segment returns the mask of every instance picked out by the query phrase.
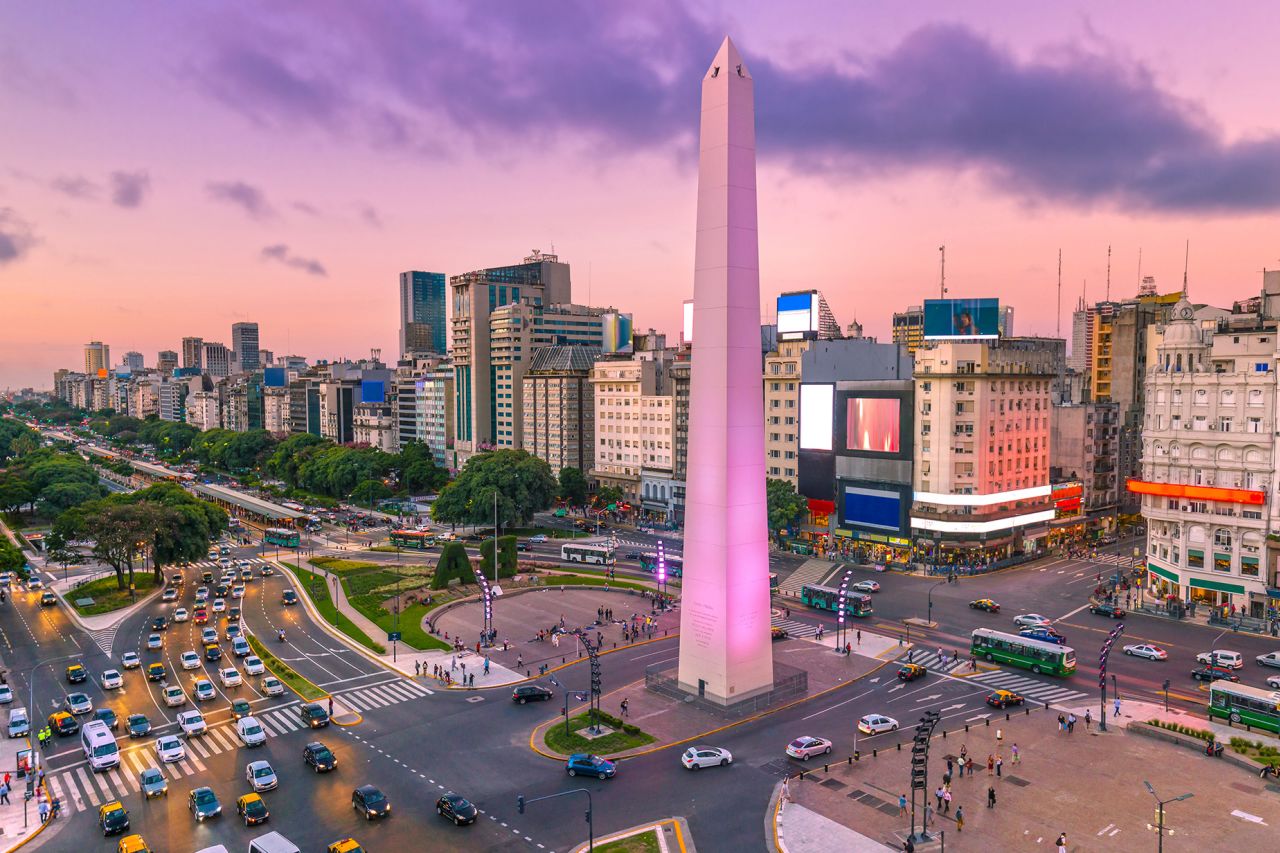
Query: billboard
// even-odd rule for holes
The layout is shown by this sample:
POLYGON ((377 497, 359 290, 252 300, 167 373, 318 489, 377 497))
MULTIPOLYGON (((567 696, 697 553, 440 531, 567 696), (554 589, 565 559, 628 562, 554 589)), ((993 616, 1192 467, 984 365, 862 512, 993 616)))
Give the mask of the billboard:
POLYGON ((381 403, 385 402, 385 382, 381 380, 361 380, 360 403, 381 403))
POLYGON ((603 336, 603 352, 611 354, 629 354, 633 352, 633 319, 631 314, 626 314, 611 312, 601 315, 603 336))
POLYGON ((814 292, 780 294, 777 298, 777 333, 780 340, 791 340, 803 338, 817 338, 819 311, 818 294, 814 292))
POLYGON ((286 369, 282 367, 268 367, 263 369, 263 383, 265 387, 285 387, 287 383, 286 369))
POLYGON ((846 450, 879 453, 896 454, 900 452, 900 440, 901 426, 900 413, 901 401, 897 398, 875 397, 848 397, 846 403, 846 450))
POLYGON ((800 449, 833 451, 834 421, 834 386, 830 384, 800 384, 800 449))
POLYGON ((683 311, 682 342, 686 344, 691 344, 693 340, 693 331, 694 307, 693 300, 685 300, 683 304, 683 311))
POLYGON ((955 299, 924 300, 924 338, 938 340, 975 339, 993 339, 999 336, 1000 315, 999 300, 993 298, 955 299))
POLYGON ((841 522, 846 525, 855 525, 860 527, 897 532, 901 530, 904 504, 900 491, 873 488, 862 486, 845 485, 841 510, 841 522))

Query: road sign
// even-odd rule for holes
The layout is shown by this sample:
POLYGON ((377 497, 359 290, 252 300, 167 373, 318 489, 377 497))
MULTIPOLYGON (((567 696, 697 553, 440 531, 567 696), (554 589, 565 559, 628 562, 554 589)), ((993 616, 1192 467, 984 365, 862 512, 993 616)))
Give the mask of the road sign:
POLYGON ((388 632, 387 636, 388 642, 394 642, 402 640, 402 632, 396 631, 388 632))

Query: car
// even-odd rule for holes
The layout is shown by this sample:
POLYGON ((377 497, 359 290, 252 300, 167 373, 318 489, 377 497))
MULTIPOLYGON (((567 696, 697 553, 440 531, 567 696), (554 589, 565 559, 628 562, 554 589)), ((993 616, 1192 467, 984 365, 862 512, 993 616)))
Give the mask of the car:
POLYGON ((58 600, 55 594, 52 591, 46 590, 42 593, 40 600, 40 604, 42 607, 55 606, 58 600))
POLYGON ((899 726, 898 722, 893 718, 877 714, 872 714, 864 716, 860 719, 857 725, 858 729, 865 734, 876 734, 888 731, 896 731, 899 726))
POLYGON ((326 853, 366 853, 363 847, 353 838, 346 838, 335 842, 330 843, 326 848, 326 853))
POLYGON ((265 671, 265 666, 259 657, 251 655, 245 658, 243 665, 245 674, 250 675, 262 675, 265 671))
POLYGON ((927 675, 927 668, 923 665, 912 663, 907 663, 900 668, 897 672, 897 679, 905 682, 912 681, 927 675))
POLYGON ((209 592, 207 587, 202 586, 197 589, 194 599, 196 605, 203 606, 208 600, 209 596, 209 592))
POLYGON ((180 658, 181 667, 185 670, 199 669, 201 665, 200 657, 196 652, 188 650, 181 653, 180 658))
POLYGON ((253 747, 265 744, 267 735, 261 724, 251 716, 245 716, 236 720, 235 727, 237 735, 245 747, 253 747))
POLYGON ((1096 615, 1101 615, 1116 619, 1123 618, 1126 614, 1125 610, 1111 603, 1102 602, 1090 606, 1090 612, 1096 615))
POLYGON ((234 584, 231 589, 231 597, 235 599, 243 598, 245 591, 245 586, 242 584, 234 584))
POLYGON ((168 619, 162 615, 153 618, 151 627, 153 631, 162 631, 167 630, 168 624, 168 619))
POLYGON ((281 600, 282 604, 286 606, 298 604, 298 597, 295 591, 291 589, 283 591, 281 600))
POLYGON ((226 608, 226 601, 220 597, 213 600, 211 608, 212 612, 217 613, 225 612, 226 608))
POLYGON ((227 612, 226 617, 229 622, 239 622, 241 618, 241 608, 237 606, 229 608, 227 612))
POLYGON ((686 769, 697 770, 703 767, 718 766, 727 766, 732 763, 733 757, 729 750, 723 748, 702 746, 696 746, 686 749, 681 755, 680 762, 686 769))
POLYGON ((252 569, 247 563, 240 569, 239 578, 242 583, 248 583, 252 582, 254 577, 252 569))
POLYGON ((530 701, 545 701, 554 698, 554 693, 551 689, 535 684, 527 684, 514 687, 512 695, 512 700, 518 704, 524 704, 530 701))
POLYGON ((1025 700, 1023 696, 1014 692, 1007 690, 996 690, 985 697, 986 704, 1001 709, 1023 704, 1025 700))
POLYGON ((64 702, 64 709, 69 712, 75 715, 81 715, 91 713, 93 709, 93 705, 89 696, 82 692, 74 692, 67 695, 64 702))
POLYGON ((528 541, 533 544, 543 544, 548 541, 548 537, 544 534, 535 534, 530 536, 528 541))
POLYGON ((79 683, 86 681, 88 677, 88 671, 82 664, 76 663, 67 666, 65 672, 67 681, 72 684, 79 683))
MULTIPOLYGON (((170 584, 175 587, 181 587, 185 582, 185 577, 182 571, 171 573, 170 580, 170 584)), ((184 563, 183 565, 189 565, 184 563)))
POLYGON ((274 568, 269 565, 263 565, 259 570, 260 575, 263 577, 270 577, 274 575, 274 568))
POLYGON ((242 637, 243 633, 241 625, 237 622, 230 622, 226 627, 224 636, 227 641, 232 642, 242 637))
POLYGON ((147 650, 159 650, 163 648, 163 639, 161 634, 157 633, 150 633, 146 644, 147 650))
POLYGON ((1000 605, 991 599, 987 598, 974 600, 969 602, 969 608, 974 609, 981 610, 992 613, 998 613, 1000 610, 1000 605))
POLYGON ((242 637, 238 637, 232 641, 232 649, 234 654, 238 657, 246 657, 250 655, 252 650, 248 642, 242 637))
POLYGON ((182 711, 177 716, 177 721, 185 736, 189 738, 197 735, 204 734, 207 730, 207 724, 202 714, 198 710, 182 711))
POLYGON ((1167 651, 1157 645, 1145 644, 1136 644, 1124 645, 1123 650, 1124 654, 1131 656, 1135 656, 1155 660, 1167 660, 1168 655, 1167 651))
POLYGON ((285 690, 283 683, 278 679, 273 676, 265 676, 260 683, 260 689, 263 694, 267 696, 279 696, 284 694, 285 690))
POLYGON ((1019 632, 1020 636, 1061 645, 1065 644, 1066 640, 1065 636, 1052 628, 1047 626, 1039 626, 1037 627, 1024 629, 1019 632))
POLYGON ((220 660, 222 656, 222 651, 219 645, 215 643, 210 643, 205 646, 205 659, 211 662, 220 660))
POLYGON ((122 668, 127 669, 139 668, 141 665, 141 659, 137 653, 130 651, 123 654, 121 658, 121 664, 122 668))
POLYGON ((187 698, 181 687, 177 685, 167 685, 162 692, 166 707, 177 707, 186 703, 187 698))
POLYGON ((806 760, 815 755, 831 754, 832 744, 830 740, 824 738, 812 736, 803 736, 790 741, 785 750, 786 754, 791 757, 806 760))
POLYGON ((131 834, 120 839, 117 845, 116 853, 153 853, 153 852, 141 834, 131 834))
POLYGON ((167 602, 177 601, 178 595, 178 589, 171 587, 164 589, 161 597, 162 601, 167 602))
POLYGON ((1198 653, 1196 657, 1197 662, 1236 670, 1242 669, 1244 664, 1243 657, 1239 652, 1227 650, 1212 650, 1214 651, 1198 653))
POLYGON ((1015 625, 1019 627, 1042 627, 1052 625, 1052 620, 1039 614, 1032 613, 1019 615, 1013 620, 1015 625))
POLYGON ((1280 689, 1280 676, 1272 675, 1267 678, 1266 681, 1267 686, 1274 689, 1280 689))
POLYGON ((224 575, 213 591, 214 596, 213 609, 216 612, 223 612, 226 607, 225 597, 229 594, 229 577, 224 575), (221 606, 217 605, 221 600, 221 606))
POLYGON ((119 801, 111 801, 100 806, 98 815, 98 823, 103 832, 104 836, 110 836, 125 831, 129 826, 128 812, 119 801))
POLYGON ((233 667, 229 667, 220 670, 220 678, 221 682, 224 687, 234 687, 242 684, 242 678, 238 670, 233 667))
POLYGON ((150 733, 152 727, 148 717, 144 714, 138 713, 128 715, 126 725, 129 736, 132 738, 142 737, 150 733))
POLYGON ((213 700, 216 695, 216 691, 212 682, 204 678, 197 678, 193 685, 193 694, 196 702, 213 700))
POLYGON ((97 708, 93 713, 93 719, 102 722, 113 732, 118 730, 119 726, 119 720, 114 710, 108 707, 97 708))
POLYGON ((352 794, 352 804, 354 809, 364 815, 369 821, 377 817, 384 817, 390 814, 391 809, 389 801, 380 789, 372 785, 362 785, 354 790, 352 794))
POLYGON ((148 665, 146 673, 148 681, 163 681, 166 677, 166 669, 165 664, 159 662, 155 662, 148 665))
POLYGON ((616 774, 616 764, 597 755, 586 753, 577 753, 570 756, 566 761, 565 767, 568 775, 572 777, 578 775, 593 776, 602 780, 612 777, 616 774))
POLYGON ((1233 670, 1220 666, 1207 665, 1197 668, 1190 673, 1194 680, 1202 681, 1227 680, 1234 682, 1239 682, 1240 678, 1233 670))
POLYGON ((880 584, 876 581, 868 579, 860 581, 852 585, 852 589, 859 592, 872 593, 877 593, 881 589, 880 584))
POLYGON ((13 698, 13 694, 11 688, 6 684, 0 684, 0 704, 8 704, 12 702, 13 698))
POLYGON ((262 797, 257 793, 247 793, 237 799, 237 812, 247 826, 259 825, 267 821, 270 817, 270 813, 262 797))
POLYGON ((27 586, 29 590, 34 591, 43 589, 43 584, 40 578, 33 575, 27 580, 27 586))
POLYGON ((465 798, 457 794, 449 793, 437 799, 436 810, 438 815, 452 821, 459 826, 473 823, 478 815, 478 808, 465 798))
POLYGON ((146 799, 150 799, 154 797, 166 796, 168 791, 167 779, 157 767, 147 767, 140 772, 138 781, 146 799))
POLYGON ((180 623, 188 621, 190 618, 190 613, 186 608, 180 607, 173 612, 173 619, 175 623, 180 623))
POLYGON ((112 669, 108 669, 103 672, 100 678, 101 684, 104 689, 118 689, 123 687, 123 677, 119 671, 112 669))
POLYGON ((325 727, 329 725, 329 716, 325 709, 320 705, 316 703, 306 703, 298 707, 298 713, 301 721, 309 727, 314 728, 325 727))
POLYGON ((771 626, 771 640, 773 641, 786 640, 789 636, 788 631, 780 626, 771 626))
POLYGON ((231 703, 230 710, 232 719, 237 720, 251 715, 251 707, 248 701, 244 699, 236 699, 231 703))
POLYGON ((195 609, 193 616, 193 620, 195 624, 206 624, 208 621, 208 611, 203 607, 195 609))
POLYGON ((337 758, 323 742, 311 742, 305 745, 303 752, 304 762, 318 773, 331 771, 337 767, 337 758))
POLYGON ((56 711, 47 718, 47 725, 54 733, 61 737, 73 735, 79 731, 79 724, 75 717, 65 711, 56 711))
POLYGON ((1266 654, 1257 656, 1255 659, 1258 665, 1274 667, 1280 668, 1280 652, 1272 652, 1266 654))
MULTIPOLYGON (((278 779, 276 774, 269 762, 264 760, 252 761, 246 765, 245 778, 255 792, 274 790, 278 785, 278 779)), ((253 718, 244 718, 251 721, 253 718)), ((241 719, 240 724, 246 721, 241 719)))
POLYGON ((209 627, 202 629, 201 636, 201 640, 203 644, 218 643, 218 635, 215 629, 209 627))
POLYGON ((198 823, 208 818, 215 817, 221 814, 221 806, 214 791, 208 787, 202 786, 191 791, 188 798, 189 808, 198 823))

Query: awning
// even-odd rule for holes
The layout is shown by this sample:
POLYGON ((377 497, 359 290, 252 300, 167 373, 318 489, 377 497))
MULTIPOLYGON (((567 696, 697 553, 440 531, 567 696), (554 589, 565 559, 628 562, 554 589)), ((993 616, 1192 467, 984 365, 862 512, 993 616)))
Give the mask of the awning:
POLYGON ((1194 588, 1198 588, 1233 594, 1245 594, 1246 590, 1242 585, 1236 584, 1232 584, 1214 580, 1195 578, 1190 578, 1190 586, 1194 588))
POLYGON ((1158 575, 1174 583, 1180 583, 1179 575, 1175 572, 1163 568, 1148 560, 1148 569, 1158 575))

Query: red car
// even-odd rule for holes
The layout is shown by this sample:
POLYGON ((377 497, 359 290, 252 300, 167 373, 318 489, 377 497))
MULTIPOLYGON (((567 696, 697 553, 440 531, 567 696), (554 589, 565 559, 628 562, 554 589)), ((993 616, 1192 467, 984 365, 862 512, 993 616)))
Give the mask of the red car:
POLYGON ((196 624, 200 624, 207 623, 208 619, 208 614, 207 609, 201 608, 196 610, 193 616, 193 619, 196 624))

